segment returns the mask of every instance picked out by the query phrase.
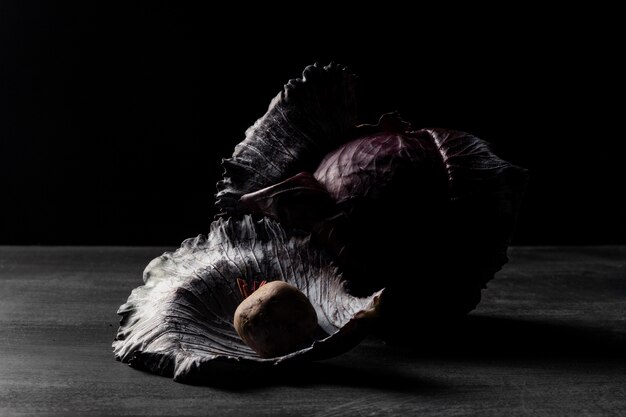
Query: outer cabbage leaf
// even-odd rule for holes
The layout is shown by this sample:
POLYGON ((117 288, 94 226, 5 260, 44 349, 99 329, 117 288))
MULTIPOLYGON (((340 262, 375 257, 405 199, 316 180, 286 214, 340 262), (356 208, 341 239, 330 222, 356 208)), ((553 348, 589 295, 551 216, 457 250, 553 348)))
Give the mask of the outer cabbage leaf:
POLYGON ((220 211, 219 216, 240 216, 245 212, 239 205, 239 198, 243 195, 272 185, 300 172, 313 170, 326 153, 344 141, 354 127, 356 118, 356 103, 354 90, 355 76, 344 67, 332 64, 324 67, 317 64, 306 67, 301 79, 291 79, 284 88, 271 102, 265 115, 246 131, 246 138, 236 146, 231 158, 223 160, 224 178, 217 185, 216 205, 220 211))
POLYGON ((144 274, 144 285, 135 289, 118 312, 122 317, 116 339, 113 344, 116 358, 133 366, 166 376, 172 376, 176 381, 218 383, 238 369, 323 359, 338 355, 355 346, 366 335, 377 305, 378 293, 365 298, 353 297, 347 293, 336 269, 324 254, 310 247, 308 239, 288 238, 280 226, 268 219, 255 224, 247 215, 240 221, 214 221, 209 235, 186 240, 178 251, 165 254, 153 260, 146 268, 144 274), (237 286, 237 277, 246 280, 251 288, 254 281, 269 280, 283 280, 295 286, 307 296, 316 310, 319 327, 315 341, 311 346, 281 357, 262 359, 241 340, 233 326, 234 311, 243 298, 237 286))

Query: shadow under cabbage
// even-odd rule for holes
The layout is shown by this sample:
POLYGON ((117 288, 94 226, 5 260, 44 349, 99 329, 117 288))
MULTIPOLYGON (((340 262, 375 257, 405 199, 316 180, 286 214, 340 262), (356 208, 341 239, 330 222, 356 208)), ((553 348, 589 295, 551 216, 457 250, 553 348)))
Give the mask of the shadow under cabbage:
POLYGON ((613 332, 607 327, 600 328, 554 321, 526 320, 480 315, 469 315, 457 324, 440 325, 424 328, 415 334, 416 343, 398 338, 388 341, 389 347, 398 355, 405 356, 407 360, 416 360, 434 357, 465 360, 490 358, 513 362, 517 361, 546 359, 547 363, 558 364, 560 359, 570 363, 572 358, 602 361, 614 363, 626 363, 626 333, 613 332))

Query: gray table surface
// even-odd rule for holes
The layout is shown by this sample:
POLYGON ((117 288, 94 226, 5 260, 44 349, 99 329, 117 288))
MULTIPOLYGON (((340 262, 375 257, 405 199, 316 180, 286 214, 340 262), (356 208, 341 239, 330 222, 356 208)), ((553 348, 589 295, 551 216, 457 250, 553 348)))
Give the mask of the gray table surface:
POLYGON ((45 416, 187 415, 336 416, 418 415, 423 416, 626 415, 626 247, 515 247, 510 250, 511 261, 491 282, 478 309, 458 328, 443 329, 440 335, 430 335, 419 348, 388 346, 372 337, 344 356, 265 379, 251 378, 227 387, 190 386, 133 369, 113 359, 111 345, 117 326, 116 308, 125 301, 131 289, 141 284, 141 272, 150 259, 162 253, 164 248, 80 247, 0 247, 0 416, 40 415, 45 416))

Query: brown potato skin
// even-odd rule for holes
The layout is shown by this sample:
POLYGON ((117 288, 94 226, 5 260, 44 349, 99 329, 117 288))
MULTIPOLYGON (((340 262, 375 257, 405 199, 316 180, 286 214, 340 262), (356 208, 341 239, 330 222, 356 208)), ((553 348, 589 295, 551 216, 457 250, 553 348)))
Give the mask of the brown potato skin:
POLYGON ((262 357, 267 358, 282 356, 306 347, 311 344, 317 324, 317 315, 312 305, 304 294, 295 287, 283 281, 272 281, 262 286, 242 302, 235 311, 234 320, 234 327, 243 341, 262 357))

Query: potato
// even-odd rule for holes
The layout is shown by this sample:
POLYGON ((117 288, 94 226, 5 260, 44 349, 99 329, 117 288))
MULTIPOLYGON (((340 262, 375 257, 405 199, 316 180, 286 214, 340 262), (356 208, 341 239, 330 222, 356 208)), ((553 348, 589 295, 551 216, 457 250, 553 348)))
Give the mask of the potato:
POLYGON ((283 281, 272 281, 262 286, 243 301, 235 311, 234 320, 234 327, 243 341, 262 357, 267 358, 281 356, 288 354, 308 346, 313 342, 313 334, 317 325, 317 316, 314 308, 305 295, 295 287, 283 281))

